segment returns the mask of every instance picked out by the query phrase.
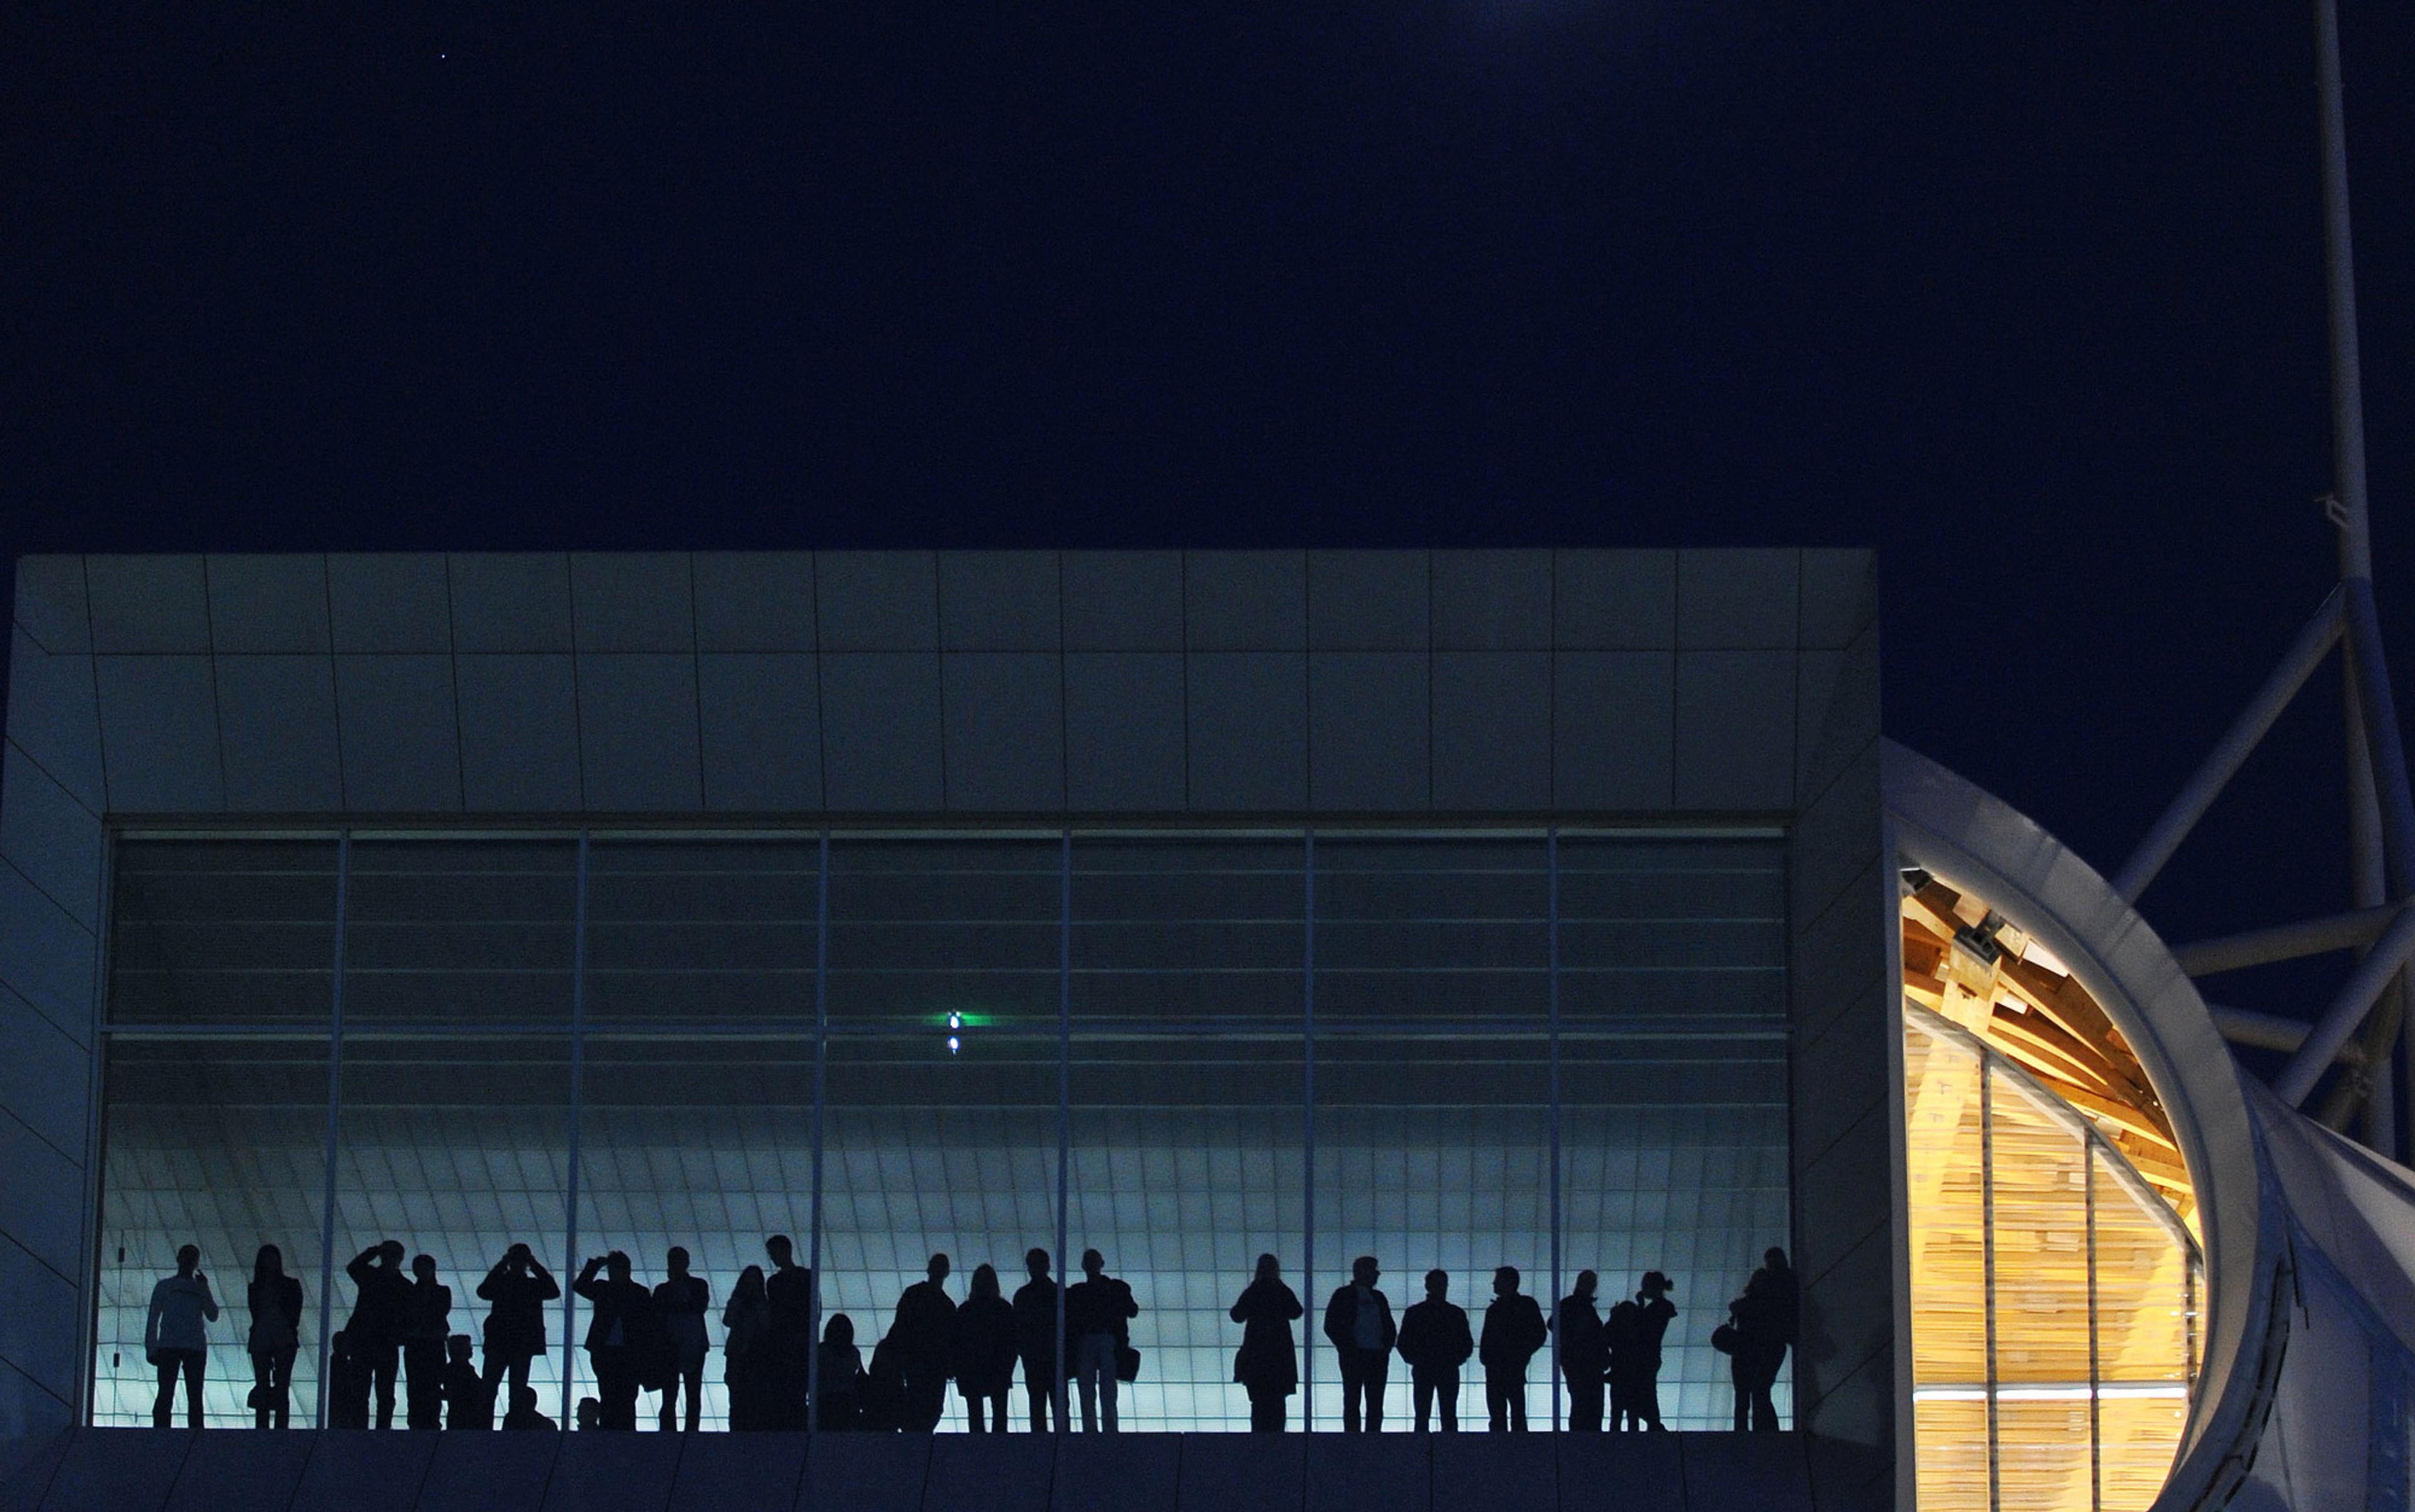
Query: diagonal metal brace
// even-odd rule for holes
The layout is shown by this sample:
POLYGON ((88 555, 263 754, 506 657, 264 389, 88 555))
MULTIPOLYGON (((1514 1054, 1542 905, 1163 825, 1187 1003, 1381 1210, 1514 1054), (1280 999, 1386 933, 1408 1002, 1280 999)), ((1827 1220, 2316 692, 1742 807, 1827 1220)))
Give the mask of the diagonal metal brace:
POLYGON ((2346 588, 2335 587, 2251 700, 2112 880, 2113 889, 2126 901, 2135 904, 2342 635, 2346 588))
POLYGON ((2274 1082, 2272 1090, 2292 1107, 2301 1105, 2362 1024, 2386 987, 2415 952, 2415 905, 2407 905, 2377 942, 2274 1082))

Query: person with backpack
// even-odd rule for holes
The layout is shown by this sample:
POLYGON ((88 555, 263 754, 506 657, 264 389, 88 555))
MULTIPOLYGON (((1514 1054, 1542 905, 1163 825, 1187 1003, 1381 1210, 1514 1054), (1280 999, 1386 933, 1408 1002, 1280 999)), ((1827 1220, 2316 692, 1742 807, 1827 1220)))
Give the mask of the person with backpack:
POLYGON ((1735 1429, 1739 1431, 1778 1431, 1779 1422, 1771 1394, 1788 1349, 1797 1341, 1799 1320, 1799 1291, 1784 1250, 1773 1247, 1765 1251, 1763 1266, 1753 1273, 1743 1295, 1730 1305, 1733 1333, 1731 1370, 1735 1395, 1735 1429))
POLYGON ((1448 1301, 1448 1274, 1437 1267, 1425 1274, 1426 1298, 1404 1310, 1400 1325, 1396 1349, 1411 1368, 1417 1432, 1428 1431, 1431 1413, 1439 1398, 1440 1431, 1457 1432, 1457 1404, 1461 1369, 1476 1350, 1465 1310, 1448 1301))
POLYGON ((1521 1292, 1522 1275, 1514 1265, 1501 1265, 1494 1274, 1494 1299, 1487 1308, 1478 1354, 1484 1370, 1489 1425, 1492 1431, 1527 1431, 1526 1374, 1532 1356, 1547 1342, 1550 1336, 1538 1301, 1521 1292))

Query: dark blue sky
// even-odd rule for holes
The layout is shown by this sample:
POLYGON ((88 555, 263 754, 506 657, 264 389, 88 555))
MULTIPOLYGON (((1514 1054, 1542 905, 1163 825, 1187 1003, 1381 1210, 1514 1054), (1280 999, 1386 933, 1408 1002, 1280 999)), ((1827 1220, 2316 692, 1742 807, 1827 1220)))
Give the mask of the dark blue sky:
MULTIPOLYGON (((1888 730, 1993 786, 2110 870, 2327 587, 2332 546, 2312 499, 2331 486, 2309 14, 2302 4, 1503 0, 1005 7, 957 3, 720 7, 262 7, 250 17, 52 0, 11 20, 4 102, 8 387, 0 414, 0 544, 11 551, 685 546, 1874 544, 1883 552, 1888 730)), ((2345 0, 2381 601, 2407 704, 2415 649, 2415 10, 2397 0, 2345 0)), ((2326 681, 2154 893, 2148 913, 2177 938, 2342 903, 2335 698, 2326 681)), ((2286 1010, 2304 974, 2226 994, 2286 1010)))

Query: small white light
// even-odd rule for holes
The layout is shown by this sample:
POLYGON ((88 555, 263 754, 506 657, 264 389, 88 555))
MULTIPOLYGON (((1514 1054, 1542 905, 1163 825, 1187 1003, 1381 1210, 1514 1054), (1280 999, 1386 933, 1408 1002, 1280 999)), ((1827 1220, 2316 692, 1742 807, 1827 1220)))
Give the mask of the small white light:
POLYGON ((957 1053, 960 1047, 959 1039, 952 1034, 947 1040, 948 1047, 952 1055, 957 1053))
POLYGON ((962 1028, 961 1013, 952 1011, 949 1014, 948 1025, 952 1031, 962 1028))

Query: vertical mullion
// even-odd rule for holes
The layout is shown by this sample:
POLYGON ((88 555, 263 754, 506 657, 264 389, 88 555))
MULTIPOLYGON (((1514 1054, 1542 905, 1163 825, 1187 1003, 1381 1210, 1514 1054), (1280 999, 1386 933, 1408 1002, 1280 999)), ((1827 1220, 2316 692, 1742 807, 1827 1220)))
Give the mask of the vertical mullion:
POLYGON ((2087 1277, 2087 1319, 2089 1364, 2089 1426, 2091 1455, 2091 1507, 2102 1510, 2101 1366, 2098 1320, 2096 1177, 2097 1161, 2093 1138, 2084 1133, 2081 1139, 2086 1232, 2087 1277))
MULTIPOLYGON (((568 1120, 566 1156, 564 1267, 574 1273, 578 1270, 579 1134, 583 1100, 584 996, 591 834, 583 828, 578 838, 573 948, 568 1120)), ((560 1418, 566 1430, 575 1423, 574 1399, 577 1294, 573 1285, 562 1288, 563 1329, 560 1418)))
POLYGON ((1992 1092, 1993 1074, 1989 1057, 1984 1052, 1979 1058, 1980 1076, 1983 1291, 1988 1502, 1991 1512, 2001 1512, 1997 1356, 1997 1313, 1994 1215, 1992 1092))
POLYGON ((329 1051, 329 1088, 324 1137, 324 1183, 321 1238, 320 1312, 318 1335, 315 1427, 325 1428, 329 1379, 330 1326, 332 1316, 333 1232, 337 1185, 345 967, 345 946, 351 832, 344 830, 338 836, 336 911, 329 1051))
MULTIPOLYGON (((1561 1177, 1562 1111, 1560 1079, 1561 996, 1560 970, 1560 884, 1556 830, 1547 831, 1547 863, 1549 875, 1549 947, 1548 968, 1550 1028, 1549 1047, 1550 1210, 1551 1236, 1551 1300, 1555 1307, 1561 1295, 1562 1277, 1563 1224, 1561 1177)), ((1552 1351, 1550 1379, 1552 1394, 1552 1432, 1559 1432, 1561 1422, 1561 1379, 1558 1368, 1559 1337, 1555 1327, 1551 1333, 1552 1351)))
POLYGON ((1057 1180, 1056 1339, 1054 1379, 1049 1385, 1054 1433, 1062 1436, 1067 1432, 1066 1353, 1067 1294, 1071 1274, 1066 1265, 1069 1232, 1072 861, 1071 835, 1068 830, 1060 834, 1060 922, 1059 1084, 1057 1180))
POLYGON ((1304 1050, 1303 1070, 1304 1210, 1302 1279, 1308 1310, 1303 1330, 1305 1341, 1302 1375, 1303 1432, 1314 1432, 1313 1362, 1316 1356, 1314 1319, 1321 1315, 1315 1310, 1314 1259, 1315 1208, 1315 1062, 1316 1058, 1314 927, 1315 921, 1315 889, 1314 830, 1305 831, 1303 856, 1304 895, 1303 997, 1304 1050))
POLYGON ((811 1129, 811 1184, 808 1243, 808 1395, 806 1430, 809 1435, 818 1431, 821 1260, 826 1151, 825 1121, 828 1035, 827 983, 829 951, 830 832, 825 828, 818 838, 815 999, 815 1040, 811 1129))

